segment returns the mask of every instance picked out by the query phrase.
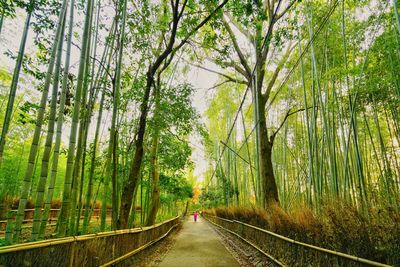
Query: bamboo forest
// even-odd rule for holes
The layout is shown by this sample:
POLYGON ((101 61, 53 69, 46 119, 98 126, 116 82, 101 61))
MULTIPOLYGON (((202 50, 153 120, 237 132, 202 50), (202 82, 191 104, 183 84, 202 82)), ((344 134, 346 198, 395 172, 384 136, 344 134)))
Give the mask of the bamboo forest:
POLYGON ((0 0, 0 266, 350 266, 400 266, 400 0, 0 0))

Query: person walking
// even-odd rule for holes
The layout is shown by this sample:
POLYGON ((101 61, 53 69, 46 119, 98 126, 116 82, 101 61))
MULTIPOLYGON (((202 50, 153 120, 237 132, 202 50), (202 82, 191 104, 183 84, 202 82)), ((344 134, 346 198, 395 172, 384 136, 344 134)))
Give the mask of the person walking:
POLYGON ((194 217, 194 222, 197 222, 197 217, 198 215, 196 210, 193 215, 194 217))

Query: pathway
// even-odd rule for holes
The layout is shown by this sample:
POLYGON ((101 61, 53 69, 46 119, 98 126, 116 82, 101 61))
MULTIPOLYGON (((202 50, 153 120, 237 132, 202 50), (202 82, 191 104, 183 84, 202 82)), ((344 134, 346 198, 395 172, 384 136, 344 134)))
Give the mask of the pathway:
POLYGON ((177 267, 216 266, 224 266, 235 267, 240 265, 238 263, 221 243, 216 234, 202 218, 198 218, 198 222, 193 222, 193 217, 191 216, 189 221, 185 222, 181 231, 178 235, 172 248, 158 266, 163 267, 177 267))

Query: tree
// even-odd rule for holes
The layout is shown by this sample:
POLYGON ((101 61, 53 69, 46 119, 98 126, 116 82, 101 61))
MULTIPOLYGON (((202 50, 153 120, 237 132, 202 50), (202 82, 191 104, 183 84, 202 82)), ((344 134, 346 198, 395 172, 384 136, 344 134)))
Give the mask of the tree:
MULTIPOLYGON (((292 10, 296 1, 291 1, 284 7, 282 1, 267 1, 252 3, 244 3, 240 1, 233 1, 229 6, 233 11, 226 10, 222 17, 218 17, 219 24, 214 24, 217 30, 224 32, 224 36, 219 38, 218 34, 214 33, 215 37, 211 42, 211 50, 215 52, 217 57, 210 59, 223 68, 231 68, 243 77, 248 87, 252 89, 255 115, 257 150, 260 176, 262 186, 261 195, 261 205, 266 208, 275 203, 279 203, 278 194, 272 161, 273 144, 278 131, 273 131, 267 128, 267 102, 270 106, 274 100, 271 96, 272 89, 276 86, 277 79, 292 51, 293 47, 290 41, 290 34, 283 24, 279 22, 288 12, 292 10), (245 52, 238 42, 239 37, 245 39, 254 50, 255 63, 251 66, 251 51, 245 52), (267 66, 267 59, 275 57, 274 69, 271 73, 267 66), (225 35, 231 40, 229 44, 224 43, 225 35), (234 60, 231 56, 231 51, 237 55, 234 60), (216 46, 223 47, 223 49, 215 49, 216 46), (222 43, 218 45, 218 38, 222 43), (280 58, 276 60, 280 52, 280 58), (235 60, 241 62, 238 65, 235 60)), ((225 74, 224 78, 229 82, 243 83, 243 81, 225 74)), ((292 23, 287 21, 289 28, 292 23)), ((210 41, 205 38, 205 44, 210 41)))
MULTIPOLYGON (((118 228, 121 229, 126 228, 128 225, 129 214, 131 209, 133 196, 134 193, 138 184, 143 155, 143 145, 148 113, 150 93, 154 83, 154 76, 165 61, 169 65, 178 50, 182 48, 187 43, 188 39, 192 36, 218 12, 229 0, 226 0, 216 7, 209 15, 193 28, 189 30, 189 33, 175 46, 179 24, 183 16, 188 1, 185 0, 180 7, 180 0, 171 1, 171 9, 172 17, 171 22, 172 26, 169 32, 169 39, 166 43, 165 48, 160 48, 157 55, 149 66, 146 76, 146 82, 145 91, 141 105, 139 123, 137 133, 137 138, 135 142, 135 153, 131 165, 129 179, 123 186, 118 223, 118 228)), ((161 39, 160 46, 165 42, 161 39)))

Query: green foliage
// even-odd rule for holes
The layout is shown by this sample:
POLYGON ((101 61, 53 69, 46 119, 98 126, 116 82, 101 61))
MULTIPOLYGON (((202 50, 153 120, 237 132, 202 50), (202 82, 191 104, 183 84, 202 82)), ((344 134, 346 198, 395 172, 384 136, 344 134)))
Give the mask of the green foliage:
POLYGON ((184 200, 188 198, 192 198, 193 196, 193 189, 185 177, 176 175, 172 176, 168 176, 162 173, 160 175, 160 184, 161 190, 170 195, 173 197, 174 201, 179 200, 184 200))

